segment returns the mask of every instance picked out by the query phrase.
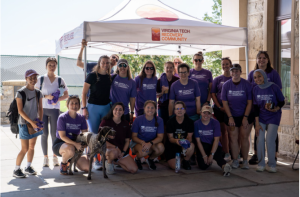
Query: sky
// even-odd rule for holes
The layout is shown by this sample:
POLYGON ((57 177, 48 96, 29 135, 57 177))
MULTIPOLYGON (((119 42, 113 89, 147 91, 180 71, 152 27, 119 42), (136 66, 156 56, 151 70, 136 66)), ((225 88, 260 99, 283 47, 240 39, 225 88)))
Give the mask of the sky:
MULTIPOLYGON (((112 10, 124 0, 40 0, 1 0, 1 48, 0 55, 50 55, 55 54, 55 40, 58 40, 64 33, 69 31, 80 25, 84 21, 94 21, 104 16, 112 10)), ((205 13, 211 15, 213 2, 212 0, 160 0, 164 3, 183 12, 198 18, 202 19, 205 13)))

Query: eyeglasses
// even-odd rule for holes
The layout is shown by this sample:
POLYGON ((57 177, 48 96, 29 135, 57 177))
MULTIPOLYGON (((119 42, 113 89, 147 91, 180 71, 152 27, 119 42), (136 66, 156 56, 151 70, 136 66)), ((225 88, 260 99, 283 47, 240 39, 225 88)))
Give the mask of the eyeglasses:
POLYGON ((184 108, 175 108, 175 110, 184 110, 184 108))
POLYGON ((186 71, 184 72, 177 72, 180 74, 187 74, 189 72, 186 71))
POLYGON ((182 62, 174 62, 174 64, 180 64, 182 62))
POLYGON ((146 70, 154 70, 154 67, 145 67, 146 70))
POLYGON ((126 65, 128 64, 122 63, 118 65, 119 68, 123 68, 122 67, 126 68, 128 66, 126 65))
POLYGON ((198 61, 201 62, 204 60, 202 59, 194 59, 194 60, 197 64, 198 61))

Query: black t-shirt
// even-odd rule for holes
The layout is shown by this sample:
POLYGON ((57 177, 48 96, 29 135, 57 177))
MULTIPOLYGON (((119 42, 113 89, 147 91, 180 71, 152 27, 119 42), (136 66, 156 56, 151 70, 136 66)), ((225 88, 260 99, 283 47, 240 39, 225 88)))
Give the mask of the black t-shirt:
POLYGON ((110 94, 111 82, 110 75, 104 75, 98 74, 99 80, 97 83, 97 77, 95 72, 91 72, 93 73, 88 74, 86 79, 85 82, 91 85, 90 88, 90 94, 89 98, 88 103, 92 104, 101 105, 106 105, 111 102, 110 97, 109 99, 110 94))
MULTIPOLYGON (((167 134, 171 134, 172 132, 174 140, 175 139, 187 139, 188 132, 189 133, 194 133, 194 122, 186 115, 185 114, 184 121, 183 120, 182 124, 179 124, 176 119, 176 116, 172 117, 167 123, 167 128, 166 126, 167 134)), ((169 141, 169 137, 167 137, 166 143, 166 148, 175 148, 180 147, 176 144, 172 143, 169 141)))
MULTIPOLYGON (((173 75, 171 81, 168 81, 169 89, 168 95, 169 97, 171 86, 172 84, 179 79, 179 78, 173 75)), ((163 107, 168 107, 169 103, 169 99, 165 101, 162 103, 159 99, 158 104, 158 108, 163 107)), ((159 94, 161 91, 160 82, 160 78, 157 82, 157 86, 156 90, 159 94)))

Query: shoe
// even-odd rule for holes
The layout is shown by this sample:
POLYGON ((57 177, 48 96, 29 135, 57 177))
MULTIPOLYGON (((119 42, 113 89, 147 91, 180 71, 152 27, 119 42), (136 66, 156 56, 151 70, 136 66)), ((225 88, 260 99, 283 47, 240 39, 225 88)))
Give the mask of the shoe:
POLYGON ((48 157, 44 157, 44 160, 43 167, 49 167, 49 161, 48 157))
POLYGON ((195 157, 194 153, 190 159, 190 165, 197 165, 195 157))
POLYGON ((60 169, 60 174, 64 175, 68 175, 68 171, 66 170, 68 170, 68 166, 66 162, 65 164, 61 162, 60 169))
POLYGON ((182 168, 186 170, 191 170, 191 167, 189 161, 188 161, 184 159, 183 158, 182 164, 182 168))
POLYGON ((249 164, 252 165, 256 165, 258 162, 258 158, 256 154, 252 155, 252 156, 250 160, 249 159, 249 164))
POLYGON ((30 166, 25 168, 25 173, 27 173, 31 175, 36 175, 37 174, 35 170, 30 166))
POLYGON ((144 164, 142 163, 146 163, 146 159, 143 157, 141 158, 140 159, 141 163, 144 164))
POLYGON ((232 167, 227 163, 226 163, 223 168, 223 176, 227 177, 230 176, 230 171, 231 173, 232 167))
POLYGON ((243 163, 243 159, 239 153, 238 158, 239 164, 242 164, 243 163))
POLYGON ((137 165, 137 166, 139 170, 143 170, 143 166, 142 165, 141 160, 140 160, 135 157, 134 160, 137 165))
POLYGON ((111 174, 110 175, 115 173, 114 170, 114 164, 109 164, 107 160, 105 162, 106 172, 107 174, 111 174))
POLYGON ((224 157, 225 162, 226 161, 230 161, 230 159, 231 155, 228 153, 226 153, 224 157))
POLYGON ((256 171, 259 172, 263 172, 265 169, 265 167, 263 166, 257 166, 256 171))
POLYGON ((241 165, 241 169, 249 169, 249 165, 247 159, 246 161, 245 159, 241 165))
POLYGON ((59 166, 59 162, 57 157, 53 157, 53 166, 59 166))
POLYGON ((154 162, 155 161, 148 158, 146 161, 148 165, 150 170, 156 170, 156 166, 154 162))
POLYGON ((232 168, 235 169, 239 168, 239 161, 237 160, 233 160, 233 161, 231 165, 232 168))
POLYGON ((93 169, 98 170, 102 170, 102 161, 99 162, 97 159, 93 164, 93 169))
POLYGON ((276 173, 277 171, 276 167, 271 167, 267 166, 266 170, 271 173, 276 173))
POLYGON ((24 174, 20 168, 18 170, 14 170, 13 173, 13 177, 20 178, 26 178, 26 175, 24 174))

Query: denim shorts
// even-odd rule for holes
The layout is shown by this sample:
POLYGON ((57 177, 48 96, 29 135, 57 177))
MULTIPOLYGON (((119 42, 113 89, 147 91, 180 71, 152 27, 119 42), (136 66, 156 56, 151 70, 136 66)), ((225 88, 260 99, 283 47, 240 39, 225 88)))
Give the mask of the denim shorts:
POLYGON ((26 124, 20 124, 18 125, 19 129, 19 137, 20 139, 24 139, 28 140, 36 137, 43 134, 43 130, 40 131, 32 135, 29 134, 28 131, 26 124))

